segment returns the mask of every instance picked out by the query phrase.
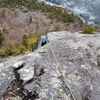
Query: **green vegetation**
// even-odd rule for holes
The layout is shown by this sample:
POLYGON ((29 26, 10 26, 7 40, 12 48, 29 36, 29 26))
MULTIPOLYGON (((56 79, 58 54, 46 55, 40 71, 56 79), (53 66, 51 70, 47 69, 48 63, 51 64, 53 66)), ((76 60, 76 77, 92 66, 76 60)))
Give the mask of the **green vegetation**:
POLYGON ((36 23, 36 29, 40 28, 39 27, 39 23, 37 21, 36 23))
POLYGON ((6 10, 4 9, 2 9, 1 12, 0 12, 2 17, 5 17, 6 10))
MULTIPOLYGON (((8 12, 10 12, 10 10, 8 11, 6 10, 9 9, 11 9, 11 11, 15 11, 15 14, 17 14, 16 9, 20 9, 21 10, 25 13, 27 13, 29 11, 41 12, 46 15, 46 16, 52 20, 51 24, 52 22, 53 24, 54 19, 56 22, 63 22, 69 24, 74 22, 75 21, 80 21, 78 22, 82 23, 82 20, 77 16, 72 13, 69 12, 65 9, 60 7, 54 6, 49 5, 43 2, 39 2, 38 0, 0 0, 1 14, 3 16, 5 16, 5 13, 8 12)), ((37 36, 39 34, 35 35, 37 34, 31 34, 30 36, 24 35, 23 35, 22 39, 22 43, 18 44, 14 44, 8 43, 7 48, 6 46, 5 50, 0 50, 0 56, 18 55, 25 52, 26 50, 33 51, 35 48, 37 41, 37 40, 39 36, 37 36)), ((60 29, 60 27, 59 26, 55 26, 54 29, 54 31, 59 31, 60 29)), ((3 38, 1 34, 0 35, 0 44, 2 44, 4 38, 3 38)), ((36 22, 36 30, 40 27, 38 22, 36 22)), ((32 23, 32 16, 30 16, 29 19, 29 23, 32 23)), ((48 32, 49 28, 50 27, 47 27, 47 31, 45 32, 48 32)), ((47 26, 46 24, 45 26, 47 26)))
POLYGON ((32 16, 29 17, 29 22, 32 23, 32 16))
POLYGON ((53 30, 51 31, 60 31, 60 27, 59 26, 55 26, 53 30))
POLYGON ((21 45, 19 46, 20 52, 20 53, 24 53, 26 50, 25 46, 21 45))
POLYGON ((0 56, 2 57, 6 55, 5 52, 5 50, 0 50, 0 56))
POLYGON ((0 55, 1 57, 13 55, 15 56, 20 54, 23 53, 28 50, 28 51, 32 52, 34 49, 35 51, 35 49, 37 42, 37 35, 35 34, 30 34, 29 38, 27 35, 24 35, 22 40, 22 44, 16 43, 17 44, 8 43, 7 46, 4 50, 0 50, 0 55))
POLYGON ((25 48, 32 52, 34 50, 37 43, 37 35, 35 34, 30 34, 30 36, 29 37, 25 35, 23 37, 22 42, 23 46, 27 47, 25 48))
POLYGON ((89 27, 85 27, 83 31, 84 34, 93 34, 95 30, 95 28, 91 26, 87 26, 89 27))
POLYGON ((15 47, 13 44, 10 43, 9 42, 5 51, 7 55, 12 55, 13 54, 12 51, 15 47))
POLYGON ((21 53, 20 46, 22 45, 14 44, 16 45, 9 43, 8 42, 7 48, 5 50, 6 56, 13 55, 19 55, 21 53))
POLYGON ((23 35, 22 41, 22 45, 26 47, 27 49, 28 45, 28 36, 27 35, 23 35))
POLYGON ((60 31, 60 26, 56 26, 55 29, 55 31, 60 31))
POLYGON ((35 48, 37 42, 37 38, 35 36, 33 40, 33 38, 29 38, 28 41, 28 50, 32 52, 35 48))
POLYGON ((6 56, 13 55, 15 56, 25 52, 26 50, 25 46, 24 46, 21 44, 14 44, 8 43, 7 48, 6 47, 5 52, 6 56))
POLYGON ((2 43, 4 40, 4 38, 2 32, 0 30, 0 45, 2 45, 2 43))
POLYGON ((20 54, 21 53, 19 49, 17 48, 13 48, 12 50, 12 54, 15 56, 20 54))
MULTIPOLYGON (((83 21, 77 16, 72 13, 71 14, 65 9, 61 7, 53 6, 47 4, 43 2, 39 2, 38 0, 3 0, 1 1, 0 2, 0 6, 2 7, 13 8, 11 9, 17 8, 21 9, 23 12, 32 11, 40 11, 44 13, 47 17, 54 20, 61 21, 66 23, 73 22, 76 20, 79 20, 81 22, 83 21)), ((30 18, 30 23, 31 21, 31 16, 30 18)))

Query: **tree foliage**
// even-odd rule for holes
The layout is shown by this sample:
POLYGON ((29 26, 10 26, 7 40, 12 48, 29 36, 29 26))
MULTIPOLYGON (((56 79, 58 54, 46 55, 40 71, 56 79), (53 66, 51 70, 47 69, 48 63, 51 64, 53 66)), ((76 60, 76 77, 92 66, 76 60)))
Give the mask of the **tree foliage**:
POLYGON ((28 50, 32 52, 35 48, 37 41, 37 37, 33 37, 35 38, 29 38, 28 41, 28 50))
POLYGON ((30 34, 29 37, 26 35, 24 35, 22 41, 22 45, 26 47, 28 50, 32 52, 35 48, 34 48, 37 42, 37 38, 36 34, 30 34))
MULTIPOLYGON (((69 22, 74 22, 75 18, 76 19, 80 21, 82 21, 80 18, 72 13, 70 13, 65 9, 64 8, 55 6, 49 5, 43 2, 38 2, 38 0, 4 0, 0 1, 0 3, 1 7, 5 7, 16 8, 20 8, 23 12, 28 11, 40 11, 44 13, 46 16, 47 14, 47 17, 54 20, 55 18, 57 21, 61 21, 66 23, 69 22), (25 8, 27 9, 24 9, 25 8)), ((31 21, 31 16, 30 18, 30 23, 31 21)))
POLYGON ((22 45, 26 47, 27 49, 28 43, 28 36, 27 35, 23 35, 22 40, 22 45))
POLYGON ((0 50, 0 56, 4 57, 6 55, 4 50, 0 50))
POLYGON ((15 56, 25 52, 27 50, 31 52, 34 51, 35 48, 37 43, 37 35, 35 34, 30 34, 29 37, 27 35, 23 35, 23 37, 22 44, 16 43, 17 44, 8 43, 6 48, 4 50, 0 50, 0 56, 7 56, 14 55, 15 56))
POLYGON ((4 38, 0 33, 0 45, 1 45, 4 39, 4 38))
POLYGON ((32 16, 30 16, 29 19, 29 23, 32 23, 32 16))
POLYGON ((95 30, 95 28, 90 26, 89 27, 85 27, 83 31, 84 34, 93 34, 95 30))
POLYGON ((2 45, 2 43, 4 40, 4 38, 2 32, 0 30, 0 45, 2 45))

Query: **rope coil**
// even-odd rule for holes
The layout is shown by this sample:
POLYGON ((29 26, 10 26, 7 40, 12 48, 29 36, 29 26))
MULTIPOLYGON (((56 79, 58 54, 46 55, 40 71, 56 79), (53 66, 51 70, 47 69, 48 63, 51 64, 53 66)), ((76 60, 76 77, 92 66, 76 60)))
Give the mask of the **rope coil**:
POLYGON ((60 96, 65 97, 68 99, 66 100, 70 100, 70 99, 66 94, 58 93, 56 94, 55 94, 49 99, 52 100, 53 100, 54 97, 58 95, 62 95, 60 96))
MULTIPOLYGON (((66 95, 68 99, 68 92, 64 85, 62 83, 58 82, 55 82, 52 84, 51 85, 48 92, 48 100, 52 100, 50 97, 50 93, 53 86, 53 85, 58 84, 62 86, 63 87, 63 91, 67 94, 66 95)), ((57 95, 58 94, 56 94, 52 96, 52 98, 57 95)), ((60 94, 61 94, 61 93, 60 92, 60 94)), ((70 99, 69 98, 69 100, 70 100, 70 99)))

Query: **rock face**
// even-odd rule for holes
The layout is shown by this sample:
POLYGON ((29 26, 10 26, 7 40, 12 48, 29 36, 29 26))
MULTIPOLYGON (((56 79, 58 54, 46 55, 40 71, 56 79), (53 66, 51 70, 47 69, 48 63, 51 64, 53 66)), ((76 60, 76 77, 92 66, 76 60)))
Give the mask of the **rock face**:
MULTIPOLYGON (((53 94, 61 92, 64 94, 64 91, 61 85, 62 84, 66 87, 68 94, 69 98, 71 98, 71 95, 69 90, 65 83, 58 65, 60 65, 60 66, 69 85, 76 99, 77 100, 99 100, 100 98, 100 35, 96 34, 97 35, 88 35, 75 33, 63 32, 54 32, 52 33, 48 33, 47 36, 49 43, 42 47, 36 50, 35 52, 25 55, 18 57, 13 58, 15 59, 10 59, 4 62, 0 63, 0 100, 49 100, 49 96, 51 97, 53 94), (57 83, 61 83, 60 85, 57 83), (50 87, 52 84, 52 88, 50 87)), ((55 96, 53 100, 68 100, 60 95, 59 96, 55 96)))

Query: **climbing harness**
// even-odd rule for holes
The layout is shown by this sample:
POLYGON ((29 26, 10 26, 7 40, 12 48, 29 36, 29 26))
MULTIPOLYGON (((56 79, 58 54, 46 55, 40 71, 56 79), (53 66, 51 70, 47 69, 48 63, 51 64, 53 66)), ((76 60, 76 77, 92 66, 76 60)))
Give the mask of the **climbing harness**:
MULTIPOLYGON (((73 93, 65 77, 64 72, 63 72, 61 67, 56 57, 53 52, 52 48, 50 46, 50 51, 51 51, 53 56, 57 63, 58 68, 61 73, 61 75, 62 75, 67 88, 68 88, 69 91, 73 100, 76 100, 76 98, 75 98, 73 93)), ((48 100, 53 100, 49 98, 50 96, 48 98, 48 100)), ((57 94, 53 95, 54 98, 55 95, 57 94)), ((71 99, 66 98, 69 100, 71 99)), ((66 94, 66 96, 67 96, 67 95, 66 94)), ((51 96, 51 98, 52 98, 52 97, 51 96)))

